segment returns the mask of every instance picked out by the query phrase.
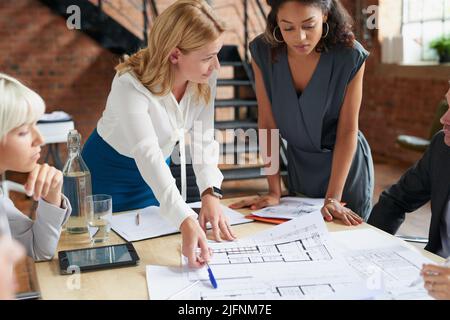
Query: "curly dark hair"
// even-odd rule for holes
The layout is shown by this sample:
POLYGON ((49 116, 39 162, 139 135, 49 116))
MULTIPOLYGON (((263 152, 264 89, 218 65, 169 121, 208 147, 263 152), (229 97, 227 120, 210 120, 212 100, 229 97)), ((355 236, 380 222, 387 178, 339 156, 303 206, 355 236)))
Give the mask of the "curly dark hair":
POLYGON ((338 0, 267 0, 267 4, 272 8, 268 15, 267 24, 264 34, 264 39, 276 50, 286 47, 284 43, 280 43, 275 40, 273 34, 274 30, 278 26, 277 21, 277 16, 280 6, 287 2, 294 1, 318 7, 322 9, 322 12, 328 16, 329 32, 327 38, 322 38, 315 48, 316 52, 321 52, 329 50, 339 44, 349 47, 354 46, 355 36, 352 30, 353 26, 353 21, 348 12, 338 0))

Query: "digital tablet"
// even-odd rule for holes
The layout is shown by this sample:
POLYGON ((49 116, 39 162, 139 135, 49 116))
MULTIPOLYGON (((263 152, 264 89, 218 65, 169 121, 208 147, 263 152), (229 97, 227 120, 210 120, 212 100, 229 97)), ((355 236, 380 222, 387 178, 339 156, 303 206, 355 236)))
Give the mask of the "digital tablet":
POLYGON ((58 255, 61 274, 71 274, 84 271, 90 271, 138 265, 139 257, 135 249, 131 243, 126 243, 124 244, 114 245, 82 249, 62 251, 58 252, 58 255))

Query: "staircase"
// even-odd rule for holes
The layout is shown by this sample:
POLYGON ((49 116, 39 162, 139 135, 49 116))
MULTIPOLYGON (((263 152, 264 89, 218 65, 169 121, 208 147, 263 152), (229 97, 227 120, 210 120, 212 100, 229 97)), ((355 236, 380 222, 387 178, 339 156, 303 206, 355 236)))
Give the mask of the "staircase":
MULTIPOLYGON (((254 87, 253 76, 250 65, 241 58, 237 46, 229 45, 224 46, 219 54, 219 59, 222 69, 227 68, 233 68, 232 78, 219 78, 217 84, 219 93, 220 88, 229 87, 233 88, 233 99, 215 99, 216 116, 215 128, 224 131, 234 132, 240 128, 244 132, 251 129, 256 131, 258 127, 257 120, 257 104, 254 87), (233 114, 232 120, 217 120, 219 114, 226 109, 231 109, 233 114)), ((243 160, 250 155, 257 157, 259 150, 258 145, 255 146, 248 143, 247 139, 232 134, 231 140, 221 142, 221 152, 222 156, 228 165, 221 165, 224 181, 233 180, 241 180, 261 178, 261 165, 242 165, 243 160), (226 150, 233 150, 232 158, 233 163, 229 165, 229 159, 226 159, 226 150)))
MULTIPOLYGON (((152 19, 158 15, 156 1, 142 0, 130 0, 126 2, 127 8, 120 8, 124 1, 80 0, 39 0, 63 17, 68 18, 67 8, 72 5, 80 6, 81 18, 81 31, 93 38, 103 47, 118 55, 133 53, 145 46, 147 33, 152 19), (126 9, 127 15, 120 13, 126 9), (119 3, 115 8, 115 2, 119 3)), ((215 128, 224 133, 240 129, 242 134, 250 129, 257 130, 257 102, 255 96, 253 76, 246 49, 243 59, 237 45, 225 45, 219 53, 219 59, 222 69, 228 69, 227 74, 233 74, 228 78, 219 78, 217 84, 219 93, 224 90, 232 91, 232 98, 215 100, 216 116, 215 128), (223 115, 229 115, 225 120, 223 115)), ((220 141, 222 158, 227 164, 220 165, 225 181, 265 178, 261 174, 261 161, 255 162, 258 157, 258 144, 249 144, 245 135, 237 136, 231 134, 231 138, 220 141), (254 159, 253 165, 243 165, 243 160, 254 159), (233 150, 232 154, 225 155, 226 150, 233 150)), ((199 201, 200 197, 196 183, 192 165, 187 165, 187 192, 188 202, 199 201)), ((245 33, 243 46, 248 49, 248 0, 244 0, 245 33)), ((179 165, 171 164, 172 175, 176 178, 178 189, 181 184, 181 170, 179 165)), ((282 143, 282 175, 286 175, 285 149, 282 143)), ((254 1, 264 17, 265 15, 259 0, 254 1)))
POLYGON ((80 13, 81 31, 95 40, 103 47, 118 55, 135 53, 139 48, 145 46, 146 40, 144 36, 147 32, 150 16, 151 8, 148 1, 134 0, 128 1, 135 5, 136 12, 133 14, 141 19, 142 28, 139 36, 133 26, 128 28, 125 27, 105 12, 106 8, 110 11, 120 11, 121 7, 115 7, 111 1, 94 0, 39 0, 53 10, 53 11, 67 19, 73 14, 67 12, 68 7, 75 5, 80 8, 80 13))

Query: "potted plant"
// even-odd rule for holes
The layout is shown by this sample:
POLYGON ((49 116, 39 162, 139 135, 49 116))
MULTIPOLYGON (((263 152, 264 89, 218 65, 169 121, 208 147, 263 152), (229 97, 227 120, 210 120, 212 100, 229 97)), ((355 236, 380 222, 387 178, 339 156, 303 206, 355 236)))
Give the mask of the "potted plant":
POLYGON ((439 56, 439 62, 442 63, 446 63, 450 62, 450 35, 448 36, 444 36, 439 38, 435 40, 430 43, 430 48, 436 50, 439 56))

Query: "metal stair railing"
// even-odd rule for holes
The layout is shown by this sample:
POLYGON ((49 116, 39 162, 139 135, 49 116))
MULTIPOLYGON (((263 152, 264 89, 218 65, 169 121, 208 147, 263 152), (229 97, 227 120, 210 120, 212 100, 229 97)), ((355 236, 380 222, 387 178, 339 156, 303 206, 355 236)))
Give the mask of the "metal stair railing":
MULTIPOLYGON (((106 0, 98 0, 97 5, 99 9, 100 14, 107 14, 112 18, 117 21, 116 16, 125 19, 129 23, 138 29, 142 29, 141 35, 137 35, 146 45, 148 38, 148 32, 150 25, 149 11, 154 17, 158 16, 158 11, 155 0, 129 0, 128 3, 132 5, 135 9, 142 12, 143 21, 142 25, 137 24, 135 20, 129 18, 127 15, 123 14, 119 7, 116 6, 114 1, 106 0), (104 4, 108 4, 109 7, 115 11, 115 15, 110 15, 106 12, 104 8, 104 4)), ((90 2, 94 4, 96 3, 91 1, 90 2)), ((132 32, 135 30, 129 30, 132 32)))

